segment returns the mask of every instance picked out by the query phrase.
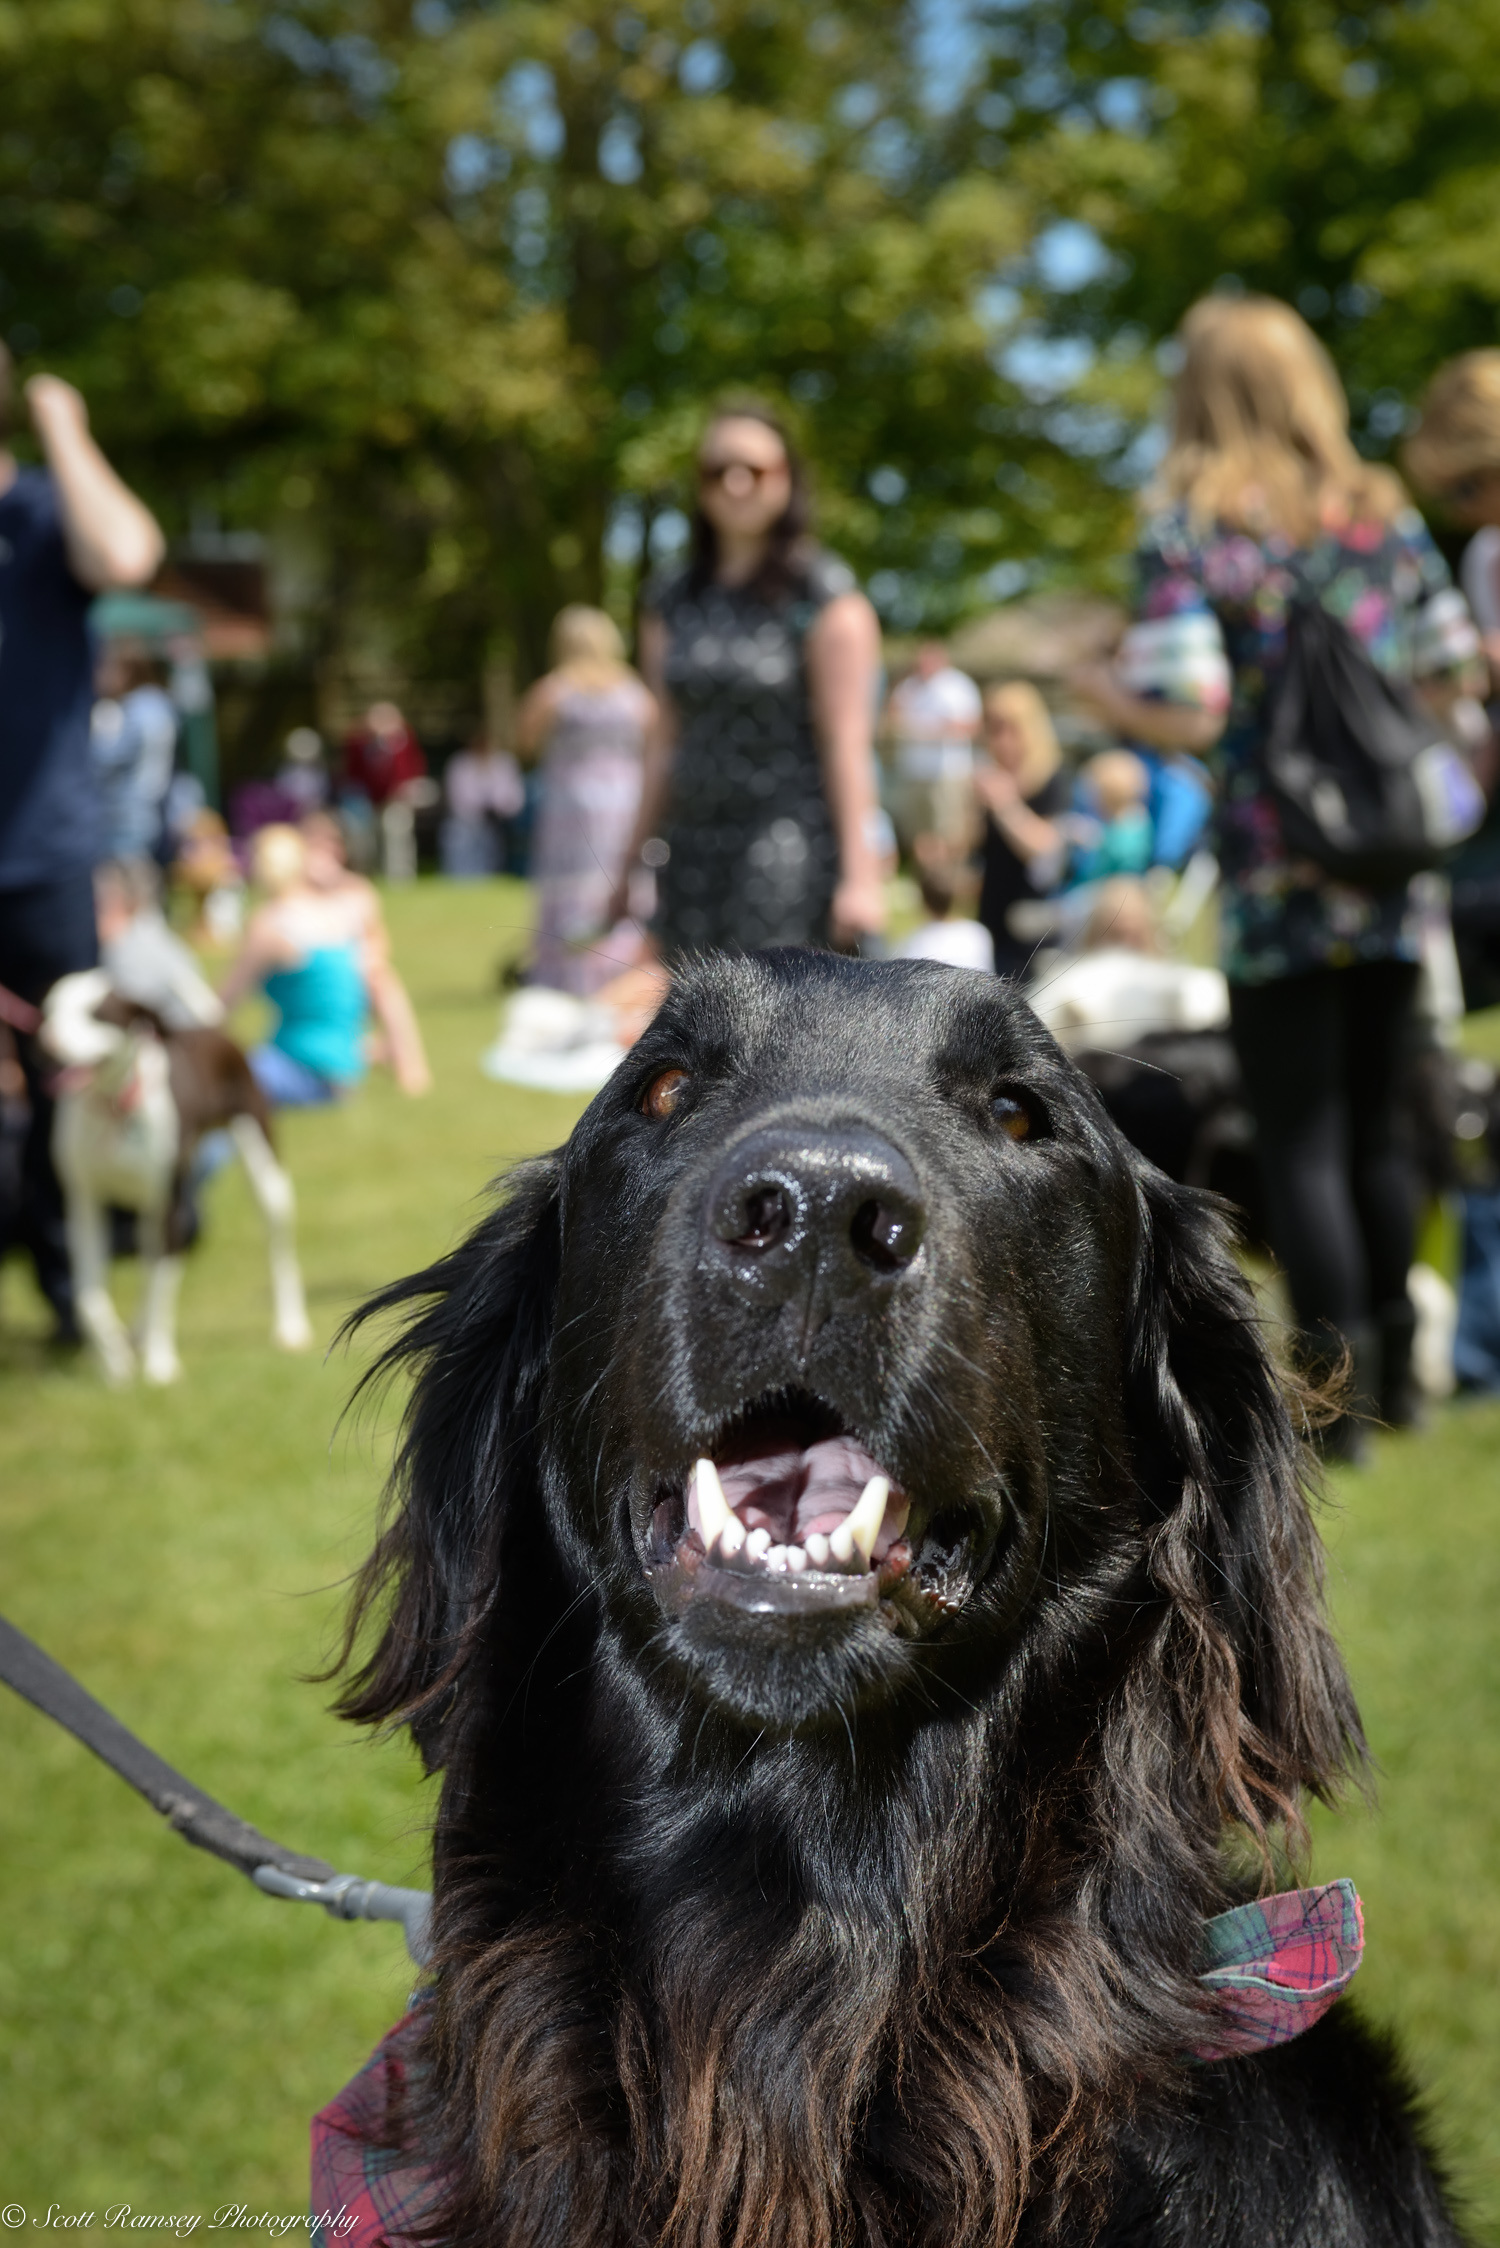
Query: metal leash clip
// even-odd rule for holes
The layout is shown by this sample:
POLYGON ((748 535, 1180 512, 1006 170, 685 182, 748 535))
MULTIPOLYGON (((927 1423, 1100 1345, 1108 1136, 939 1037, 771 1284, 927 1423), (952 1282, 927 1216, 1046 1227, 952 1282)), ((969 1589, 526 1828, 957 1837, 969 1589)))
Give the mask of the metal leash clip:
POLYGON ((249 1877, 263 1893, 288 1900, 319 1903, 335 1919, 401 1922, 413 1962, 425 1968, 431 1956, 431 1894, 336 1872, 326 1862, 281 1846, 201 1791, 145 1745, 32 1640, 0 1616, 0 1680, 73 1735, 138 1791, 184 1840, 215 1855, 249 1877))
POLYGON ((426 1966, 431 1954, 431 1897, 430 1892, 394 1886, 348 1874, 335 1874, 323 1880, 303 1879, 269 1863, 255 1868, 250 1876, 257 1887, 273 1897, 319 1904, 333 1917, 346 1920, 397 1921, 403 1925, 409 1955, 418 1966, 426 1966))

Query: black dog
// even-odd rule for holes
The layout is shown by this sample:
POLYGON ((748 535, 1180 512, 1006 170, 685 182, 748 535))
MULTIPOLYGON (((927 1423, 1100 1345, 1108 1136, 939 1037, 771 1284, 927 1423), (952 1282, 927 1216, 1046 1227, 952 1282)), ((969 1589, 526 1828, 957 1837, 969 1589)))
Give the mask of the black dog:
POLYGON ((436 1843, 436 1975, 407 2109, 389 2128, 445 2181, 434 2237, 506 2248, 1000 2248, 1009 2241, 1192 2248, 1454 2242, 1397 2066, 1343 2004, 1292 2044, 1205 2064, 1216 2007, 1198 1979, 1203 1922, 1265 1885, 1306 1792, 1327 1796, 1363 1755, 1357 1715, 1319 1604, 1319 1549, 1299 1477, 1299 1444, 1213 1202, 1145 1166, 1023 1003, 999 984, 924 963, 863 964, 792 952, 695 966, 561 1151, 516 1173, 505 1202, 456 1253, 372 1306, 425 1304, 386 1361, 416 1368, 390 1525, 365 1574, 360 1612, 393 1595, 382 1639, 343 1704, 353 1719, 405 1721, 445 1780, 436 1843))

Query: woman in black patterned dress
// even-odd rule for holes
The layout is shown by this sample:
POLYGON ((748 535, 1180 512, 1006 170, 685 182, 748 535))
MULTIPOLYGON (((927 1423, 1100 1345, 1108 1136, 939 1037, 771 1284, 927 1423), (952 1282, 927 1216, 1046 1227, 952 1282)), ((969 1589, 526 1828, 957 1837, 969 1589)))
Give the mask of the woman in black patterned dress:
POLYGON ((871 828, 877 800, 872 739, 879 652, 877 620, 846 567, 806 539, 807 498, 799 464, 776 421, 755 408, 721 413, 706 431, 698 463, 699 498, 691 561, 684 571, 652 589, 641 633, 641 668, 657 699, 662 719, 648 751, 637 852, 653 837, 665 844, 652 937, 664 962, 694 952, 791 944, 850 947, 882 925, 884 910, 871 828))

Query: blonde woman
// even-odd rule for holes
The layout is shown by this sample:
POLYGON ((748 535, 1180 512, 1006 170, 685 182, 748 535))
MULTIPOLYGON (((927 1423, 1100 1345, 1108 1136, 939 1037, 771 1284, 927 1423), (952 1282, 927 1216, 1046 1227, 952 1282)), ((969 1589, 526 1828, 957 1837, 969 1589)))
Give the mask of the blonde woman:
POLYGON ((541 801, 531 865, 538 892, 538 922, 530 975, 532 983, 588 997, 633 963, 640 949, 638 927, 615 910, 640 806, 645 740, 657 713, 655 700, 625 660, 622 639, 612 619, 601 610, 576 603, 561 610, 551 630, 552 669, 528 691, 518 714, 517 736, 523 753, 543 753, 541 801))
MULTIPOLYGON (((1185 318, 1169 445, 1138 551, 1140 615, 1221 638, 1229 692, 1212 664, 1186 667, 1178 692, 1142 697, 1100 666, 1079 674, 1073 684, 1122 735, 1167 749, 1211 754, 1217 777, 1223 965, 1230 983, 1234 1037, 1256 1126, 1273 1243, 1287 1275, 1307 1362, 1315 1369, 1353 1350, 1359 1397, 1391 1423, 1412 1418, 1411 1345, 1414 1321, 1405 1286, 1413 1248, 1415 1186, 1398 1123, 1399 1072, 1417 972, 1417 923, 1406 888, 1358 891, 1290 853, 1263 777, 1262 752, 1293 599, 1315 597, 1344 622, 1385 672, 1409 679, 1420 665, 1427 607, 1438 594, 1455 604, 1446 567, 1392 472, 1360 459, 1349 438, 1347 401, 1324 349, 1291 307, 1272 299, 1215 297, 1199 301, 1185 318)), ((1328 1450, 1348 1456, 1362 1448, 1358 1422, 1348 1417, 1327 1434, 1328 1450)))
POLYGON ((1422 401, 1419 422, 1405 448, 1404 463, 1414 483, 1440 500, 1454 519, 1477 532, 1465 552, 1462 564, 1462 586, 1481 632, 1494 686, 1500 691, 1500 348, 1468 351, 1439 369, 1422 401))
POLYGON ((994 938, 996 973, 1019 978, 1025 974, 1035 945, 1012 932, 1008 917, 1013 906, 1043 896, 1055 883, 1063 865, 1066 841, 1056 822, 1068 809, 1071 791, 1049 712, 1038 690, 1026 681, 1015 681, 988 689, 982 701, 981 753, 975 772, 975 789, 984 814, 983 875, 977 917, 994 938))

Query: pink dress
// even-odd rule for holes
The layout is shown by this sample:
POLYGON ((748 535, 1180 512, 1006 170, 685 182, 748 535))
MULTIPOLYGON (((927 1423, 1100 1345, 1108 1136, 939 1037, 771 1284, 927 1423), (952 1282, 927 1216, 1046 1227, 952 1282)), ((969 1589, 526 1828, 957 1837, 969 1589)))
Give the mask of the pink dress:
POLYGON ((641 796, 644 740, 651 698, 633 677, 598 690, 565 686, 558 696, 542 774, 541 797, 531 869, 538 893, 538 920, 529 981, 587 998, 634 961, 639 948, 637 923, 629 919, 607 928, 604 917, 631 842, 641 796))

